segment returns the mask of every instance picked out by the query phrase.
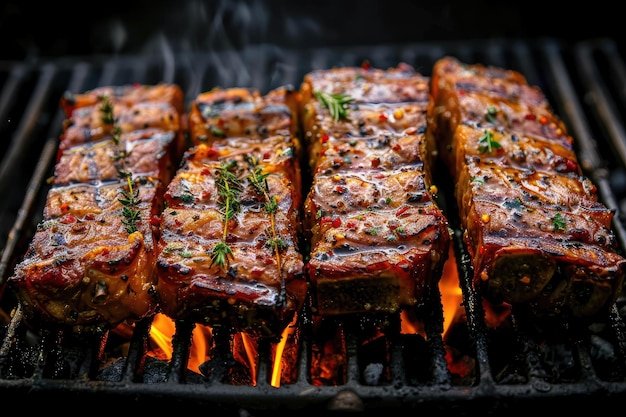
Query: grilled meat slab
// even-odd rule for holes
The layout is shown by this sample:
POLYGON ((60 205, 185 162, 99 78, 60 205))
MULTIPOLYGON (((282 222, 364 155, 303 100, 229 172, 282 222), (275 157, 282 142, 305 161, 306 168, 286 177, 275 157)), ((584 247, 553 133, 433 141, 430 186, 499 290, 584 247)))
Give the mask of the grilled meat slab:
POLYGON ((617 251, 617 243, 611 227, 614 212, 598 201, 596 188, 583 173, 574 151, 574 142, 562 120, 555 115, 540 89, 530 85, 522 74, 508 69, 463 63, 453 57, 444 57, 435 64, 431 79, 432 105, 429 111, 429 136, 438 143, 439 154, 455 180, 455 193, 465 240, 473 260, 474 284, 490 301, 517 304, 527 303, 543 314, 567 313, 582 317, 591 316, 606 309, 617 297, 624 279, 625 260, 617 251))
POLYGON ((432 144, 426 143, 426 112, 428 101, 428 79, 406 64, 386 70, 361 67, 347 67, 313 71, 305 76, 301 89, 301 116, 312 175, 312 186, 306 198, 304 214, 305 232, 310 241, 310 259, 305 267, 312 287, 315 312, 323 316, 358 313, 392 313, 422 303, 427 292, 439 280, 443 264, 447 256, 450 237, 446 219, 435 202, 430 171, 432 144))
POLYGON ((135 86, 103 87, 80 94, 66 95, 60 103, 66 115, 51 187, 48 193, 42 220, 23 259, 16 267, 9 281, 19 298, 28 320, 40 320, 71 326, 77 331, 108 328, 125 321, 131 322, 155 313, 157 307, 155 261, 155 247, 159 232, 159 216, 163 206, 163 193, 179 162, 180 150, 184 147, 186 123, 182 91, 176 85, 135 86))
POLYGON ((301 190, 298 140, 295 135, 295 116, 290 100, 294 92, 282 87, 263 96, 254 90, 234 88, 230 89, 215 89, 199 95, 192 104, 190 114, 191 141, 195 145, 186 152, 183 163, 165 193, 167 207, 163 213, 157 269, 159 277, 158 291, 163 312, 174 319, 186 319, 212 326, 221 326, 268 338, 278 337, 302 306, 306 295, 307 285, 303 272, 303 258, 299 251, 301 190))

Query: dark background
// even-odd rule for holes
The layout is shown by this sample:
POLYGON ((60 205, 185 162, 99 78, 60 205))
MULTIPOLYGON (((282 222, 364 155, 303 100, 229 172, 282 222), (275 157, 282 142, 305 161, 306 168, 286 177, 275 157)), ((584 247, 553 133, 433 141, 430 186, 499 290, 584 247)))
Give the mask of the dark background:
POLYGON ((96 2, 70 0, 59 2, 5 0, 0 7, 0 60, 19 60, 52 57, 103 54, 137 54, 159 46, 164 40, 177 51, 207 51, 223 48, 241 48, 251 44, 264 43, 286 47, 309 47, 395 43, 448 40, 503 38, 533 38, 552 37, 570 41, 600 37, 610 37, 622 42, 623 14, 607 1, 586 2, 581 6, 571 2, 553 4, 549 1, 527 1, 523 2, 480 0, 476 1, 338 0, 295 1, 227 0, 216 1, 182 0, 149 1, 111 0, 96 2))

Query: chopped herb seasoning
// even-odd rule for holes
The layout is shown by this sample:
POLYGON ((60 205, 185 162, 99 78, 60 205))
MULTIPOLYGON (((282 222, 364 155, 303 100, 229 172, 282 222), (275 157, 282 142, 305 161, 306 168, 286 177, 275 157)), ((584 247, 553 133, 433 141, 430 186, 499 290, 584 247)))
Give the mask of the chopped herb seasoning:
POLYGON ((473 176, 471 180, 472 183, 477 183, 481 185, 484 185, 485 182, 484 177, 473 176))
POLYGON ((512 210, 518 210, 522 208, 522 204, 520 199, 518 198, 514 198, 516 199, 510 200, 510 199, 505 201, 503 205, 504 205, 505 208, 512 210))
POLYGON ((552 223, 554 228, 553 231, 564 230, 565 230, 566 226, 566 219, 560 214, 562 213, 556 213, 554 217, 551 220, 552 223))
POLYGON ((490 123, 494 123, 496 119, 497 111, 497 110, 495 107, 491 106, 489 106, 486 113, 485 117, 486 121, 490 123))

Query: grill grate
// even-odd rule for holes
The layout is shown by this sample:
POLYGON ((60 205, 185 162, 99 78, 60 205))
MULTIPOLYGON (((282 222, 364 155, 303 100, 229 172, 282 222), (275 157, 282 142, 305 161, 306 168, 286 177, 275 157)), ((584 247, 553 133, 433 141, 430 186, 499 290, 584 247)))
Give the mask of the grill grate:
MULTIPOLYGON (((163 405, 182 404, 186 411, 209 409, 213 412, 262 414, 295 409, 369 413, 387 409, 454 412, 463 415, 479 411, 488 415, 504 410, 531 411, 542 405, 584 407, 590 399, 601 399, 604 406, 626 395, 626 334, 622 315, 626 313, 626 302, 620 298, 606 317, 591 323, 569 322, 561 318, 538 326, 525 310, 514 310, 507 328, 488 329, 480 296, 471 290, 471 265, 451 209, 446 211, 455 232, 453 241, 467 321, 444 341, 441 335, 442 309, 439 293, 433 295, 425 315, 425 339, 397 332, 397 317, 383 317, 389 324, 389 379, 383 383, 369 383, 362 361, 364 353, 358 329, 369 325, 338 318, 336 325, 345 327, 346 381, 336 386, 315 386, 309 376, 312 352, 311 319, 305 310, 295 382, 275 387, 270 386, 271 359, 269 346, 259 346, 257 386, 225 384, 219 376, 228 354, 220 351, 212 362, 209 379, 186 371, 186 362, 193 325, 177 322, 173 359, 166 363, 145 356, 150 320, 136 324, 127 353, 101 367, 112 335, 69 335, 58 329, 29 330, 18 319, 10 321, 8 315, 18 305, 11 292, 0 286, 0 337, 0 389, 4 403, 31 400, 88 399, 107 407, 142 405, 146 411, 163 405), (448 368, 446 344, 458 342, 465 356, 472 358, 472 377, 462 379, 448 368)), ((426 43, 325 49, 292 50, 263 45, 236 51, 174 55, 164 46, 162 55, 58 59, 41 62, 0 62, 0 126, 2 163, 0 167, 0 245, 0 284, 4 281, 26 248, 40 218, 62 123, 58 100, 66 90, 77 92, 108 84, 172 82, 181 85, 188 100, 213 87, 247 86, 266 91, 284 84, 298 86, 304 74, 313 69, 344 65, 359 65, 366 60, 376 67, 389 67, 403 60, 427 76, 435 60, 449 53, 463 60, 514 68, 525 74, 531 83, 541 87, 574 136, 582 165, 597 187, 604 203, 618 212, 614 224, 618 239, 626 249, 625 219, 626 205, 626 137, 623 122, 626 111, 626 67, 619 48, 610 38, 568 44, 550 38, 540 42, 497 40, 485 42, 426 43)), ((443 190, 443 206, 452 201, 449 190, 443 190)), ((228 339, 217 332, 214 339, 228 339)))

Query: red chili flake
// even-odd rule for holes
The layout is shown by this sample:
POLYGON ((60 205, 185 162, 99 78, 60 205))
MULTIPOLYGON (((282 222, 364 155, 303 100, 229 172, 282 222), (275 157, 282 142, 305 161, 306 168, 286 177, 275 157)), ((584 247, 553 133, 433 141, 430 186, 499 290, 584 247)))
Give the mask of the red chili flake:
POLYGON ((259 277, 264 273, 264 269, 263 268, 259 268, 255 267, 251 270, 251 275, 255 277, 259 277))
POLYGON ((342 194, 346 192, 346 187, 340 185, 336 187, 335 188, 335 192, 339 194, 342 194))
POLYGON ((263 157, 264 160, 269 160, 271 156, 271 153, 269 152, 264 152, 263 157))
POLYGON ((540 123, 544 125, 548 123, 548 121, 547 117, 543 116, 541 116, 539 120, 540 123))
POLYGON ((326 151, 327 150, 323 149, 320 151, 320 155, 322 156, 325 155, 326 151))
POLYGON ((320 139, 321 143, 325 143, 328 142, 329 138, 329 135, 327 134, 323 134, 320 139))
POLYGON ((347 228, 350 229, 355 229, 357 227, 357 223, 353 221, 349 221, 346 225, 347 228))
POLYGON ((395 151, 399 151, 401 148, 399 144, 394 144, 392 148, 395 151))
POLYGON ((109 249, 107 248, 102 248, 101 254, 104 255, 108 255, 109 253, 109 249))
POLYGON ((577 171, 578 167, 577 163, 569 159, 568 159, 565 161, 566 167, 569 171, 573 172, 577 171))
POLYGON ((95 215, 91 213, 90 213, 86 215, 85 215, 84 219, 87 220, 93 220, 95 219, 95 215))
POLYGON ((332 223, 333 219, 329 217, 325 216, 323 216, 320 220, 320 222, 322 225, 326 223, 332 223))
POLYGON ((60 222, 64 224, 69 224, 74 223, 78 220, 77 219, 73 214, 66 214, 61 218, 60 222))
POLYGON ((181 226, 182 224, 183 223, 179 220, 177 219, 176 218, 174 222, 176 226, 181 226))
POLYGON ((530 120, 531 121, 536 120, 536 115, 532 114, 526 114, 525 118, 526 120, 530 120))
POLYGON ((340 227, 342 223, 341 219, 338 217, 336 217, 332 219, 332 226, 336 228, 340 227))
POLYGON ((61 203, 60 209, 63 211, 68 211, 69 209, 69 204, 65 203, 63 203, 62 205, 61 203))
POLYGON ((380 158, 374 158, 372 161, 372 167, 377 168, 380 164, 381 163, 380 158))
POLYGON ((382 112, 379 116, 379 120, 382 121, 387 121, 388 119, 388 117, 383 113, 382 112))
POLYGON ((366 60, 362 62, 361 67, 361 68, 365 70, 369 70, 371 67, 370 62, 367 60, 366 60))
POLYGON ((585 230, 579 229, 569 230, 569 236, 570 236, 572 240, 581 241, 588 241, 589 239, 589 232, 585 230))
POLYGON ((463 89, 459 89, 458 93, 462 96, 466 94, 466 91, 463 89))
POLYGON ((201 174, 207 176, 205 175, 210 175, 211 171, 207 168, 203 168, 201 171, 201 174))
POLYGON ((401 206, 396 212, 396 217, 399 217, 409 209, 409 207, 407 206, 401 206))

